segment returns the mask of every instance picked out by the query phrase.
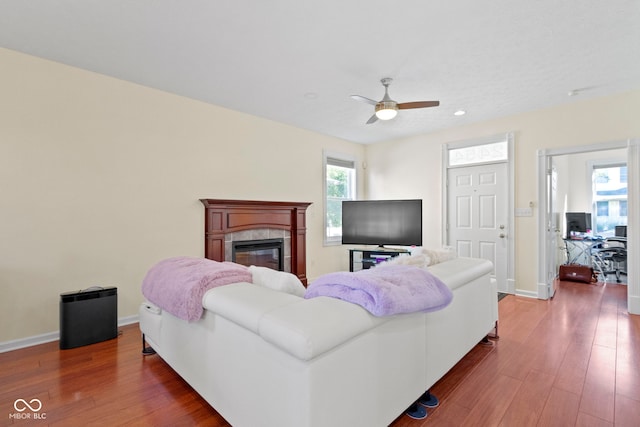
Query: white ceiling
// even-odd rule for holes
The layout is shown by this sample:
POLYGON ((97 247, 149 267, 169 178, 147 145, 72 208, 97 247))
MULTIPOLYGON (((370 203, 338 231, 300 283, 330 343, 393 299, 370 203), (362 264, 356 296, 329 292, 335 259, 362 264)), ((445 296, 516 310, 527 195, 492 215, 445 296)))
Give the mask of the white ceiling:
POLYGON ((0 46, 306 129, 360 143, 388 140, 640 88, 640 0, 525 0, 369 1, 329 0, 253 0, 0 0, 0 46), (354 93, 378 100, 384 95, 379 79, 393 77, 389 95, 398 102, 440 100, 440 107, 401 111, 395 120, 365 125, 374 107, 349 98, 354 93), (585 88, 578 96, 568 97, 568 91, 585 88), (458 108, 468 111, 464 117, 452 115, 458 108))

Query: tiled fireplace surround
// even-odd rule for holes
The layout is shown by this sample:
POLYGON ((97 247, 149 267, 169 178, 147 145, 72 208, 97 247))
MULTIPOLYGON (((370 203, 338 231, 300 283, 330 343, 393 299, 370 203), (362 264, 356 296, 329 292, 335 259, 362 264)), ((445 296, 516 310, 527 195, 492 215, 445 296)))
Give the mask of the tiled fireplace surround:
POLYGON ((233 242, 244 241, 250 241, 272 239, 283 239, 283 270, 287 272, 291 272, 291 233, 289 230, 265 228, 258 229, 248 230, 224 234, 225 260, 233 260, 233 242))
POLYGON ((307 282, 306 271, 306 210, 310 203, 304 202, 278 202, 212 199, 200 199, 205 208, 205 257, 217 261, 232 261, 232 242, 237 241, 258 240, 278 238, 284 239, 283 250, 284 254, 283 265, 284 270, 296 275, 306 287, 307 282))

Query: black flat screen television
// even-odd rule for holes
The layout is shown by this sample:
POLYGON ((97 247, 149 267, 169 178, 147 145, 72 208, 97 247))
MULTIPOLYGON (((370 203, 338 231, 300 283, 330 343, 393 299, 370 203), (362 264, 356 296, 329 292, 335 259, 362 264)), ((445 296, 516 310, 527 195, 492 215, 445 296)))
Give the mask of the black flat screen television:
POLYGON ((342 244, 379 245, 422 246, 422 199, 414 199, 410 200, 388 200, 342 201, 342 244))

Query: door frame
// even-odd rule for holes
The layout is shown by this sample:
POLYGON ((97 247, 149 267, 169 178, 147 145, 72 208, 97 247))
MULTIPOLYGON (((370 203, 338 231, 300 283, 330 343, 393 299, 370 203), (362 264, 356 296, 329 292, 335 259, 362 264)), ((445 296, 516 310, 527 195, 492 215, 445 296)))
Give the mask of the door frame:
POLYGON ((515 241, 516 237, 515 222, 515 167, 514 144, 514 132, 510 132, 481 138, 447 143, 442 145, 442 181, 443 185, 442 198, 443 215, 442 218, 442 233, 441 240, 444 244, 448 244, 448 225, 449 209, 448 172, 450 168, 455 168, 475 166, 490 163, 490 162, 471 163, 463 166, 449 166, 449 151, 453 149, 463 148, 506 141, 508 151, 507 160, 500 163, 507 163, 507 222, 507 287, 507 292, 511 294, 515 294, 515 241))
POLYGON ((628 311, 632 314, 640 314, 640 174, 640 139, 630 139, 626 140, 554 149, 541 149, 537 151, 538 198, 539 202, 538 213, 537 234, 540 238, 538 245, 538 299, 549 299, 550 295, 549 286, 546 282, 547 274, 547 257, 552 255, 549 253, 546 229, 547 219, 547 188, 546 183, 547 167, 553 156, 617 149, 627 148, 628 187, 628 227, 627 245, 628 249, 627 276, 628 311))
POLYGON ((550 156, 545 166, 545 190, 546 197, 544 206, 545 208, 544 214, 539 215, 545 217, 545 226, 547 235, 544 241, 546 246, 548 257, 540 260, 545 263, 547 275, 544 281, 548 284, 547 289, 547 299, 553 297, 555 293, 555 278, 558 267, 558 250, 559 227, 557 213, 556 181, 553 179, 557 177, 557 172, 550 156), (553 276, 549 273, 553 270, 553 276))

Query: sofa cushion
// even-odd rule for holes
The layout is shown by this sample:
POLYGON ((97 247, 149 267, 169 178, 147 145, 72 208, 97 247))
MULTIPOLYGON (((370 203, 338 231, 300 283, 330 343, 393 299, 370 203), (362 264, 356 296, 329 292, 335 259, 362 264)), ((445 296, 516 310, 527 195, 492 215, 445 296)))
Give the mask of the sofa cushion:
POLYGON ((456 258, 457 256, 456 252, 452 248, 448 247, 444 247, 441 249, 434 249, 422 248, 422 252, 425 257, 428 258, 428 266, 432 266, 441 263, 449 261, 456 258))
POLYGON ((441 280, 452 290, 464 285, 477 278, 485 274, 490 274, 493 270, 493 265, 490 261, 482 259, 462 257, 457 258, 441 263, 430 266, 429 271, 441 280))
POLYGON ((222 316, 245 328, 250 330, 257 334, 260 320, 266 313, 276 308, 304 300, 297 296, 248 283, 241 282, 212 289, 205 293, 202 303, 205 309, 222 316))
POLYGON ((288 293, 302 297, 305 293, 305 288, 304 286, 297 276, 291 273, 280 271, 265 267, 251 265, 253 266, 248 267, 252 275, 252 282, 257 285, 262 286, 279 291, 288 293))
POLYGON ((382 318, 373 316, 360 306, 333 298, 325 297, 319 297, 308 300, 304 300, 275 309, 264 315, 260 322, 259 332, 263 339, 301 360, 309 360, 387 321, 393 317, 382 318))

